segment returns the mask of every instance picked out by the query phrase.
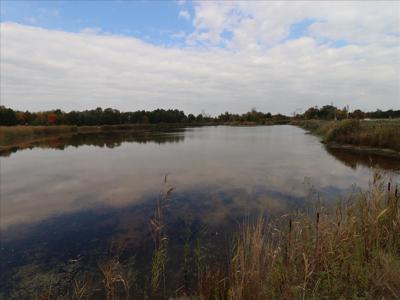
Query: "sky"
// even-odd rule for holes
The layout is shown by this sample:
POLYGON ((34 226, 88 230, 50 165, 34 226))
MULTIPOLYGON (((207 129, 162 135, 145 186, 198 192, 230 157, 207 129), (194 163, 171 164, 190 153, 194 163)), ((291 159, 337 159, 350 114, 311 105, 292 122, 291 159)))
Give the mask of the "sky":
POLYGON ((68 1, 7 1, 1 0, 0 47, 0 101, 2 105, 20 110, 40 111, 60 108, 65 111, 112 107, 124 111, 177 108, 195 114, 203 112, 214 115, 227 111, 241 113, 254 109, 267 112, 289 114, 303 112, 310 106, 332 104, 341 107, 349 105, 351 110, 400 109, 400 2, 371 1, 341 2, 296 1, 286 2, 264 1, 68 1))

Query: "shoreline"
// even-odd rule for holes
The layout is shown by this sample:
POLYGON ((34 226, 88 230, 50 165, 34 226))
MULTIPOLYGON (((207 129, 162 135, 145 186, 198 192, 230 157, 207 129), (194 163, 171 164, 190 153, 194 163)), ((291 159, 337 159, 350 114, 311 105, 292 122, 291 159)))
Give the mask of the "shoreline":
POLYGON ((108 133, 111 132, 133 132, 185 128, 192 127, 215 126, 232 126, 236 127, 243 126, 247 127, 258 126, 285 125, 287 124, 280 121, 275 122, 269 122, 265 124, 260 124, 253 122, 245 122, 241 123, 235 122, 214 122, 192 123, 174 123, 140 124, 97 125, 84 125, 86 126, 68 125, 38 126, 23 125, 13 126, 0 126, 0 152, 7 151, 19 147, 27 147, 31 144, 53 138, 58 137, 72 136, 78 134, 108 133))
POLYGON ((347 152, 356 153, 360 153, 373 154, 390 158, 400 159, 400 152, 395 151, 395 150, 384 148, 378 148, 363 146, 357 146, 348 144, 344 144, 326 143, 322 141, 320 142, 325 145, 327 148, 335 150, 342 150, 347 152))
POLYGON ((294 120, 289 124, 304 129, 307 133, 319 137, 320 141, 326 148, 333 149, 342 150, 355 153, 362 153, 373 154, 391 158, 400 159, 400 152, 398 149, 399 145, 396 136, 400 141, 400 124, 395 121, 391 121, 387 120, 383 121, 371 122, 362 120, 348 119, 350 120, 335 121, 313 120, 294 120))
POLYGON ((318 132, 318 128, 309 128, 305 123, 295 122, 286 123, 278 122, 273 122, 266 124, 260 124, 249 122, 240 123, 234 122, 213 122, 211 123, 168 123, 146 124, 130 124, 108 125, 94 125, 86 126, 66 125, 44 126, 0 126, 0 152, 8 151, 20 147, 25 148, 35 143, 58 137, 67 137, 79 134, 107 133, 114 132, 137 132, 192 127, 215 126, 229 126, 236 127, 243 126, 247 127, 260 126, 283 125, 290 125, 300 127, 308 132, 321 138, 320 142, 330 149, 335 149, 342 150, 354 153, 366 153, 378 155, 390 158, 400 159, 400 152, 393 149, 368 146, 364 145, 355 145, 346 143, 328 142, 325 140, 326 136, 322 133, 318 132))
POLYGON ((157 124, 133 124, 111 125, 75 126, 77 125, 33 126, 0 126, 0 152, 7 151, 19 147, 27 147, 35 142, 39 142, 58 137, 64 137, 73 136, 79 134, 109 133, 112 132, 134 132, 158 130, 190 127, 211 126, 218 125, 207 123, 198 124, 162 123, 157 124))

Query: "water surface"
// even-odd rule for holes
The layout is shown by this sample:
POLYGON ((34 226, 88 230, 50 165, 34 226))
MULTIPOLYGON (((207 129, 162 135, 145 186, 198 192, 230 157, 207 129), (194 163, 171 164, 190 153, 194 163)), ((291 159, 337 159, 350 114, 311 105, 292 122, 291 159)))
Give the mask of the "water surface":
POLYGON ((178 253, 190 230, 190 239, 202 235, 223 253, 221 241, 228 240, 229 232, 245 219, 255 215, 277 216, 303 207, 309 198, 318 197, 332 200, 354 191, 354 187, 367 188, 374 166, 379 166, 389 172, 395 182, 399 180, 400 161, 363 154, 326 150, 316 137, 297 127, 284 125, 259 127, 211 127, 189 128, 167 132, 82 134, 56 138, 36 143, 25 149, 14 149, 1 156, 1 278, 3 289, 9 291, 17 289, 27 291, 35 284, 25 278, 33 279, 35 273, 68 266, 71 261, 92 262, 111 251, 113 243, 122 243, 125 252, 140 257, 143 265, 151 249, 150 219, 153 213, 155 201, 168 186, 174 188, 166 209, 170 244, 178 253))

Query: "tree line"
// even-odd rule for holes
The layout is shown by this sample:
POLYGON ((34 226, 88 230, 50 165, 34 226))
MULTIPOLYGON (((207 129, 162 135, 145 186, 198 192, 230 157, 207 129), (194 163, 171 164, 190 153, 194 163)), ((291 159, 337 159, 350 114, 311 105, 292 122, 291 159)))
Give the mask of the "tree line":
MULTIPOLYGON (((91 110, 65 112, 59 109, 39 112, 19 111, 0 105, 0 125, 10 126, 17 125, 79 125, 77 126, 90 125, 143 124, 146 123, 152 124, 163 123, 208 123, 212 122, 225 123, 243 123, 247 122, 261 124, 265 124, 271 122, 286 122, 290 120, 290 117, 280 114, 275 114, 259 112, 255 109, 243 114, 234 114, 226 112, 215 117, 212 117, 204 113, 197 115, 190 114, 186 115, 183 111, 175 109, 158 109, 151 111, 142 110, 133 112, 121 112, 117 109, 107 108, 106 109, 98 108, 91 110)), ((322 119, 327 120, 351 118, 356 118, 360 119, 369 118, 400 118, 400 110, 390 110, 384 111, 378 110, 374 112, 364 112, 360 110, 349 112, 347 108, 340 109, 332 105, 327 105, 319 108, 317 106, 308 108, 303 114, 297 114, 292 118, 301 119, 322 119)))
POLYGON ((17 111, 0 105, 0 125, 12 126, 15 125, 76 125, 80 126, 87 125, 105 125, 128 124, 143 124, 147 123, 151 124, 164 123, 198 123, 221 122, 249 122, 262 123, 270 119, 283 119, 289 117, 278 114, 273 116, 271 113, 264 113, 253 110, 244 114, 231 114, 227 112, 216 117, 212 117, 204 113, 196 115, 190 114, 186 115, 183 111, 175 109, 158 109, 151 111, 120 112, 119 110, 110 108, 102 109, 101 107, 91 110, 65 112, 59 109, 48 111, 35 112, 23 111, 17 111))
POLYGON ((400 118, 400 110, 392 110, 392 109, 385 111, 379 110, 379 109, 373 112, 364 112, 359 109, 357 109, 351 112, 349 110, 347 107, 341 109, 336 107, 332 105, 326 105, 318 109, 318 106, 311 107, 306 110, 303 114, 299 114, 295 115, 295 118, 304 119, 311 120, 309 119, 331 120, 338 119, 336 120, 349 119, 379 119, 396 118, 400 118))

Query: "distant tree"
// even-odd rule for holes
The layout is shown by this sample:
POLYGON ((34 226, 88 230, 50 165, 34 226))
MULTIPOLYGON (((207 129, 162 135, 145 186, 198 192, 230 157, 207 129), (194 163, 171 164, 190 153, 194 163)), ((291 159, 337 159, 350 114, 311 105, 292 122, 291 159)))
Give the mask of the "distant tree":
POLYGON ((15 111, 9 108, 5 108, 4 106, 0 106, 0 124, 3 125, 9 126, 12 125, 17 125, 18 123, 17 117, 15 111))
MULTIPOLYGON (((281 121, 286 122, 290 117, 280 114, 273 115, 270 113, 264 113, 253 109, 246 113, 240 115, 227 112, 215 117, 203 113, 196 116, 190 113, 187 117, 183 111, 175 109, 156 109, 152 111, 147 111, 121 112, 118 110, 110 108, 103 109, 99 107, 93 110, 75 111, 65 112, 59 109, 48 111, 37 112, 21 111, 14 111, 13 109, 0 106, 0 125, 60 125, 64 124, 71 125, 101 125, 124 124, 147 123, 194 123, 217 122, 253 122, 259 124, 265 124, 268 120, 281 121)), ((353 118, 400 118, 400 110, 393 110, 369 112, 366 113, 360 110, 356 110, 352 113, 348 113, 348 108, 338 109, 332 105, 326 105, 319 109, 318 107, 310 107, 304 114, 295 116, 295 118, 316 119, 323 119, 330 120, 336 118, 340 120, 348 117, 353 118)))
POLYGON ((362 111, 358 109, 356 110, 351 113, 351 117, 357 119, 364 119, 365 117, 365 113, 362 111))
POLYGON ((47 121, 48 125, 55 125, 57 122, 57 116, 56 114, 51 112, 52 113, 47 114, 47 121))
POLYGON ((335 117, 337 109, 335 106, 331 105, 325 105, 319 110, 318 117, 321 119, 329 120, 333 120, 335 117))
POLYGON ((305 119, 309 120, 312 119, 318 118, 320 112, 319 111, 318 107, 310 107, 309 110, 308 108, 304 114, 305 119))
POLYGON ((342 120, 347 118, 347 112, 345 110, 337 109, 336 113, 336 117, 338 120, 342 120))
POLYGON ((146 124, 149 123, 149 117, 146 115, 145 114, 142 118, 142 122, 146 124))
POLYGON ((17 111, 16 114, 17 124, 22 125, 24 125, 26 123, 25 118, 25 113, 23 112, 17 111))
POLYGON ((192 123, 196 121, 196 117, 192 114, 189 114, 188 117, 188 122, 192 123))

